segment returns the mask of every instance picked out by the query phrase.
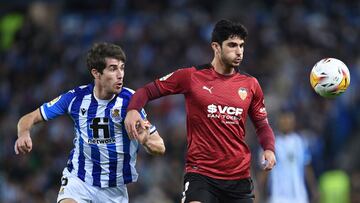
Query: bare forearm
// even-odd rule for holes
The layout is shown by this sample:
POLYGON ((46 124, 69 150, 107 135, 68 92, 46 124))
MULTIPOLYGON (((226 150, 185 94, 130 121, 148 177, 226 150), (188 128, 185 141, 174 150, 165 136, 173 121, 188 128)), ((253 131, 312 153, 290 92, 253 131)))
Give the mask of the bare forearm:
POLYGON ((149 136, 146 140, 143 145, 147 152, 151 154, 152 155, 163 155, 165 152, 165 146, 163 140, 159 135, 158 132, 156 132, 152 134, 147 136, 149 136))
POLYGON ((24 154, 29 153, 32 149, 32 141, 30 135, 30 131, 33 125, 43 120, 43 119, 38 108, 36 110, 23 116, 19 121, 17 126, 18 132, 18 138, 15 143, 14 149, 16 154, 24 154))
POLYGON ((23 134, 23 133, 31 130, 32 126, 39 122, 43 120, 40 114, 40 110, 38 109, 36 109, 36 110, 21 117, 17 125, 18 135, 19 136, 23 134))

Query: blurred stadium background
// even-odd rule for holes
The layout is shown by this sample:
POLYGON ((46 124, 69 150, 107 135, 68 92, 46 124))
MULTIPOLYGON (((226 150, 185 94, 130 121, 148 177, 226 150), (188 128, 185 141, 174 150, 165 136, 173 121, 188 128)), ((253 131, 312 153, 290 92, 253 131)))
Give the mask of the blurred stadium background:
MULTIPOLYGON (((213 23, 222 18, 237 19, 247 27, 249 32, 242 69, 259 79, 265 94, 267 109, 274 128, 279 111, 284 108, 295 110, 298 118, 298 129, 311 143, 312 162, 321 192, 328 184, 340 186, 337 191, 354 203, 360 203, 360 95, 358 91, 360 72, 360 2, 356 0, 267 0, 261 1, 241 0, 200 0, 196 1, 184 0, 67 0, 61 1, 49 0, 37 1, 14 0, 0 2, 0 173, 0 202, 9 203, 22 202, 35 203, 55 201, 59 187, 61 174, 72 146, 73 135, 71 121, 65 117, 39 125, 32 131, 34 148, 29 156, 15 156, 13 148, 17 133, 16 124, 20 116, 35 109, 43 103, 78 85, 87 84, 90 78, 85 65, 84 55, 93 42, 105 41, 117 43, 123 47, 127 55, 125 86, 135 89, 180 67, 210 62, 212 56, 209 41, 213 23), (326 57, 339 58, 347 64, 351 73, 351 85, 347 92, 333 100, 326 100, 314 94, 309 83, 309 72, 316 61, 326 57), (341 184, 335 180, 321 181, 330 172, 334 170, 343 174, 341 184)), ((166 203, 179 202, 181 197, 183 168, 186 142, 185 129, 185 114, 182 96, 173 96, 151 102, 146 109, 152 122, 157 126, 166 143, 168 153, 163 157, 151 157, 140 149, 137 167, 140 173, 139 182, 129 185, 130 203, 166 203)), ((246 137, 255 155, 259 147, 251 124, 246 137)), ((258 170, 256 156, 254 160, 253 175, 258 170)), ((329 191, 324 191, 323 195, 329 195, 329 191)))

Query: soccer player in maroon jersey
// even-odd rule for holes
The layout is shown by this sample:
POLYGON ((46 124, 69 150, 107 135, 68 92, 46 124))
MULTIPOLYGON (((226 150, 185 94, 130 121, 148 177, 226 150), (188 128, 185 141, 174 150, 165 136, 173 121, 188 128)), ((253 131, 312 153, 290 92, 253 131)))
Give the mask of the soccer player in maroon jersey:
POLYGON ((258 81, 253 77, 239 72, 238 67, 243 59, 244 44, 247 34, 246 28, 239 23, 226 20, 218 21, 213 29, 211 46, 214 52, 214 58, 210 64, 180 69, 144 86, 136 91, 132 98, 128 107, 128 111, 125 121, 125 126, 132 139, 137 139, 136 127, 143 124, 139 111, 149 101, 164 96, 174 94, 184 94, 187 114, 187 142, 186 173, 184 179, 184 191, 183 202, 198 203, 252 203, 254 198, 252 181, 250 175, 250 167, 251 157, 249 148, 245 142, 245 123, 247 115, 249 115, 256 129, 256 133, 261 146, 264 150, 263 156, 264 170, 271 170, 276 162, 274 152, 274 137, 273 132, 268 122, 263 93, 258 81))

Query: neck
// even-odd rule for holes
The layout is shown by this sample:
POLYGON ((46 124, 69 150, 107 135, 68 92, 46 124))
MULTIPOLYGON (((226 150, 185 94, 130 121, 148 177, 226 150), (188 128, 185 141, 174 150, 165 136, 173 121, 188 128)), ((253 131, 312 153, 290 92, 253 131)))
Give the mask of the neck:
POLYGON ((211 64, 214 68, 215 71, 220 74, 225 75, 230 75, 235 73, 235 71, 234 67, 228 66, 227 66, 220 60, 218 60, 215 56, 214 58, 211 63, 211 64))
POLYGON ((95 85, 94 87, 94 91, 93 89, 95 97, 102 100, 109 100, 113 98, 114 96, 114 94, 113 93, 109 93, 104 90, 105 89, 99 86, 100 85, 95 85))

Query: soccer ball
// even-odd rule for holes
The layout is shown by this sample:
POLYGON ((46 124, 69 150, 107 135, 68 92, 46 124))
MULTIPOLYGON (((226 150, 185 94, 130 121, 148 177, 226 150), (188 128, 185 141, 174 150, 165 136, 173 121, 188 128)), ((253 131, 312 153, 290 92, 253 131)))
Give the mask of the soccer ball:
POLYGON ((350 83, 350 73, 346 65, 341 61, 337 59, 333 58, 325 58, 316 63, 312 69, 310 75, 310 82, 312 87, 316 93, 323 97, 330 98, 336 97, 346 91, 350 83))

